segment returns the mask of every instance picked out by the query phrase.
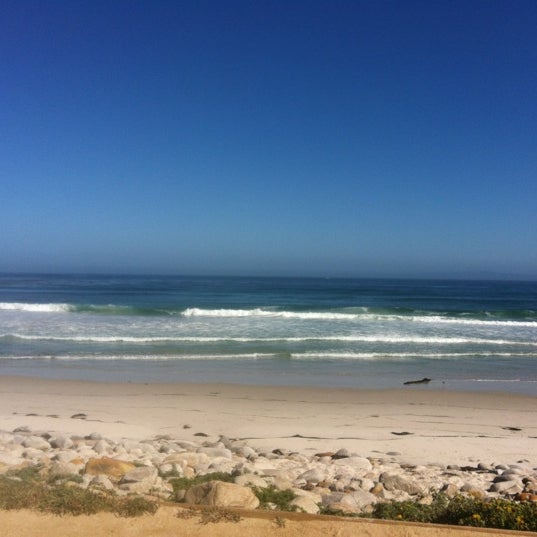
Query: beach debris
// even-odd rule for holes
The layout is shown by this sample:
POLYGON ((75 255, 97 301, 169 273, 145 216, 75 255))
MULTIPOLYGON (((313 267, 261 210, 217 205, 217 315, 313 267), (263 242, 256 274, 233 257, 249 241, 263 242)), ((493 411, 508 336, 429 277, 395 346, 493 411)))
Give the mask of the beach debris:
POLYGON ((428 384, 432 379, 425 377, 424 378, 417 380, 413 380, 407 381, 402 384, 406 385, 424 384, 428 384))
POLYGON ((87 419, 87 415, 84 413, 76 413, 71 416, 71 419, 80 419, 84 420, 87 419))
POLYGON ((406 431, 398 432, 392 431, 391 434, 399 436, 413 435, 415 433, 413 433, 406 431))
POLYGON ((515 432, 522 431, 522 429, 517 427, 509 426, 503 426, 505 427, 500 427, 504 430, 512 431, 515 432))

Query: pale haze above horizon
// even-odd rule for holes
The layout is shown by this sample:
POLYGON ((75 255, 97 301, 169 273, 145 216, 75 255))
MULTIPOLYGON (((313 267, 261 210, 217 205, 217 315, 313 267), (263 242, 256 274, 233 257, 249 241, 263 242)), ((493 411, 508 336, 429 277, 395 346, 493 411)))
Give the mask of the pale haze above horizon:
POLYGON ((0 272, 82 272, 278 276, 437 277, 537 279, 537 1, 503 1, 224 1, 3 1, 0 22, 1 79, 0 86, 0 272))

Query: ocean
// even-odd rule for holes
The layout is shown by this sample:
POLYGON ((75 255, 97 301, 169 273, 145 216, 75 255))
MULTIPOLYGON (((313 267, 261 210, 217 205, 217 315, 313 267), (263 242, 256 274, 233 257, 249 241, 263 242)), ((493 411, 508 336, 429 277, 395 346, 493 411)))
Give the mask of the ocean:
POLYGON ((496 390, 537 395, 537 282, 282 278, 0 274, 0 374, 51 378, 130 382, 210 382, 375 389, 403 387, 405 382, 430 377, 429 384, 418 385, 419 389, 496 390))

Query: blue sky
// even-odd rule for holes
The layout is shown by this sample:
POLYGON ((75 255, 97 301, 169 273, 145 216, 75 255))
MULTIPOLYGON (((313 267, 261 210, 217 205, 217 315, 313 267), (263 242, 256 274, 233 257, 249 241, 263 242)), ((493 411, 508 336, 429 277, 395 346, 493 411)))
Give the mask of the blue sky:
POLYGON ((361 276, 499 276, 537 279, 537 1, 204 1, 4 1, 0 23, 0 200, 0 271, 97 272, 197 274, 361 276))

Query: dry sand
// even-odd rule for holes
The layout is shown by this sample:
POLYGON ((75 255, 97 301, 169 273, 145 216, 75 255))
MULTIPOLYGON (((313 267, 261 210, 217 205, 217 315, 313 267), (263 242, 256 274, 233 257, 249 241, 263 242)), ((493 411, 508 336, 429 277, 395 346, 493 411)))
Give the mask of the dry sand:
MULTIPOLYGON (((0 431, 27 425, 33 430, 86 435, 94 431, 112 439, 130 438, 139 440, 162 434, 190 440, 199 432, 215 439, 219 435, 246 439, 253 447, 288 448, 309 454, 345 447, 366 457, 397 452, 399 461, 423 464, 437 462, 445 464, 512 463, 524 459, 537 466, 537 397, 495 393, 463 393, 429 390, 418 387, 398 390, 370 391, 228 385, 160 384, 120 384, 48 380, 19 377, 0 377, 0 431)), ((176 507, 162 507, 154 517, 123 519, 105 514, 88 517, 57 517, 21 511, 0 513, 0 535, 4 537, 123 536, 127 537, 172 536, 307 536, 436 537, 484 535, 480 530, 373 521, 356 521, 285 514, 285 528, 276 525, 274 513, 251 513, 238 523, 199 524, 198 519, 178 519, 176 507)), ((487 530, 488 535, 512 535, 518 533, 487 530)))
POLYGON ((167 434, 184 439, 192 439, 195 433, 203 433, 215 439, 219 435, 246 439, 253 447, 291 449, 309 454, 345 447, 366 457, 398 452, 400 461, 418 463, 469 464, 482 461, 488 463, 512 463, 525 459, 537 466, 537 397, 497 393, 465 393, 426 390, 417 387, 398 390, 372 391, 337 389, 270 387, 215 384, 211 385, 185 384, 125 384, 48 380, 19 377, 0 377, 0 430, 10 430, 25 425, 34 430, 79 434, 98 432, 114 440, 123 438, 146 439, 159 434, 167 434), (85 419, 72 418, 77 414, 85 414, 85 419))
POLYGON ((0 512, 0 534, 4 537, 168 537, 300 537, 306 535, 310 537, 483 537, 487 535, 497 537, 529 536, 537 534, 531 532, 514 532, 406 523, 365 520, 356 520, 285 513, 279 515, 266 512, 241 513, 242 519, 238 522, 220 522, 200 525, 199 517, 188 519, 178 518, 177 513, 181 510, 176 507, 163 507, 153 516, 147 516, 131 519, 119 518, 109 514, 73 517, 60 517, 35 513, 27 511, 7 512, 0 512))

